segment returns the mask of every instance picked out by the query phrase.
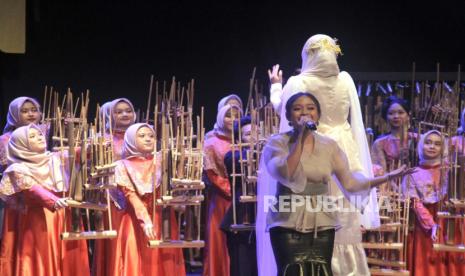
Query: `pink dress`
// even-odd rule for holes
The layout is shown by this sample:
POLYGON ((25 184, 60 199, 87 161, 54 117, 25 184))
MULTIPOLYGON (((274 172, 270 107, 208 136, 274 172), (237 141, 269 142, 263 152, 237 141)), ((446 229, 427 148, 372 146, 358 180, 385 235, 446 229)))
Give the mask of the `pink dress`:
MULTIPOLYGON (((409 234, 408 241, 408 253, 407 257, 408 267, 412 275, 465 275, 465 254, 433 250, 433 242, 431 238, 431 230, 434 224, 438 224, 437 212, 439 211, 439 206, 447 191, 447 185, 440 186, 440 178, 441 174, 440 165, 431 166, 423 165, 418 167, 417 171, 411 175, 408 188, 406 178, 404 179, 403 188, 405 196, 409 196, 412 200, 411 206, 414 212, 415 222, 413 234, 409 234)), ((438 242, 443 244, 447 227, 444 219, 440 227, 442 231, 437 232, 445 235, 440 237, 438 242)), ((459 228, 463 229, 465 225, 460 226, 457 223, 455 232, 456 234, 456 242, 460 241, 460 233, 464 234, 459 228)), ((447 178, 442 182, 447 184, 447 178)))
MULTIPOLYGON (((401 158, 401 152, 400 138, 394 136, 389 134, 383 136, 376 139, 372 146, 372 163, 381 166, 386 173, 397 167, 401 158)), ((408 149, 410 146, 418 136, 416 133, 408 133, 408 141, 404 148, 408 149)))
POLYGON ((227 247, 226 235, 220 228, 223 219, 231 203, 231 194, 229 181, 224 163, 224 157, 227 152, 231 150, 231 140, 227 137, 215 133, 209 138, 205 142, 204 152, 205 156, 205 161, 204 165, 209 180, 212 185, 208 191, 207 200, 207 222, 206 245, 204 259, 204 266, 203 275, 220 276, 229 276, 229 257, 227 247))

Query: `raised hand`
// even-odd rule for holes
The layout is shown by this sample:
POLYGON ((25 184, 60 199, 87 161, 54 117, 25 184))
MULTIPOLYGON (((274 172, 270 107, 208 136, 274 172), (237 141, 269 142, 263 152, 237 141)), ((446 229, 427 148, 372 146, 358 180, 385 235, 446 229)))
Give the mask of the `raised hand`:
POLYGON ((268 73, 271 84, 277 83, 281 83, 282 85, 283 79, 282 74, 282 70, 279 70, 280 65, 278 64, 277 64, 272 67, 272 70, 268 70, 268 73))

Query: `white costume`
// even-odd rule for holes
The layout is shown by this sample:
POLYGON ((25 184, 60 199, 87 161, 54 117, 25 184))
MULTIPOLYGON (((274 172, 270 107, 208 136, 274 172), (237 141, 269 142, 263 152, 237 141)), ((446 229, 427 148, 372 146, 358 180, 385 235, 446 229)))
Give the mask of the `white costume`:
MULTIPOLYGON (((276 111, 281 114, 280 132, 285 132, 291 129, 285 115, 285 105, 289 97, 299 92, 311 92, 318 100, 321 107, 321 115, 318 127, 318 133, 332 138, 347 155, 351 171, 362 171, 366 177, 372 177, 371 159, 362 119, 361 110, 355 85, 349 74, 345 72, 340 72, 336 59, 340 49, 333 39, 325 35, 313 35, 305 44, 302 51, 302 68, 300 74, 289 78, 284 88, 281 90, 281 84, 273 84, 271 90, 271 101, 276 111)), ((342 227, 336 233, 332 262, 332 268, 334 275, 370 275, 364 250, 362 246, 362 236, 360 225, 364 225, 365 228, 374 228, 379 226, 379 216, 375 188, 369 193, 370 201, 364 209, 364 214, 350 212, 338 214, 339 222, 342 227)), ((271 266, 268 253, 262 253, 272 249, 258 239, 266 240, 270 236, 266 234, 260 238, 260 231, 261 215, 263 215, 263 204, 259 204, 257 223, 257 243, 258 259, 260 275, 274 275, 276 270, 270 270, 271 266)), ((273 190, 262 191, 270 188, 259 184, 259 195, 274 194, 273 190)), ((334 182, 332 184, 337 195, 342 196, 342 192, 334 182)), ((270 181, 263 177, 263 181, 270 181)))

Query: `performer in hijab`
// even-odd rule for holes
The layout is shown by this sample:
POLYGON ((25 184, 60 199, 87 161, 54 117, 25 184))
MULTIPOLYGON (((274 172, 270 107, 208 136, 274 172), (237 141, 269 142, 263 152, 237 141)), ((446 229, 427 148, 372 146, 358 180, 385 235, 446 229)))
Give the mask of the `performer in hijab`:
MULTIPOLYGON (((251 202, 245 203, 241 203, 239 199, 243 195, 241 178, 236 177, 235 187, 236 223, 239 224, 250 225, 253 230, 246 230, 236 231, 230 227, 234 224, 233 215, 233 208, 232 203, 222 221, 221 228, 226 234, 228 251, 230 258, 230 276, 237 276, 248 275, 250 276, 257 275, 256 242, 254 227, 255 217, 255 203, 251 202)), ((230 175, 229 180, 231 184, 231 191, 232 187, 233 160, 236 174, 243 174, 247 172, 241 170, 241 160, 247 160, 247 152, 251 146, 243 146, 241 155, 238 150, 228 152, 224 158, 224 163, 228 173, 230 175)), ((241 143, 255 143, 251 134, 251 120, 250 116, 244 116, 239 123, 234 123, 234 136, 237 144, 239 141, 239 132, 241 135, 241 143)))
MULTIPOLYGON (((242 112, 243 110, 243 105, 242 101, 239 96, 238 96, 235 94, 231 94, 225 97, 224 97, 219 101, 218 106, 217 112, 219 112, 221 108, 228 104, 230 105, 234 105, 239 107, 242 112)), ((212 137, 215 131, 218 127, 219 126, 215 123, 213 130, 208 131, 205 135, 205 140, 212 137)))
POLYGON ((0 197, 8 203, 8 208, 17 208, 18 220, 17 228, 9 231, 15 231, 17 236, 15 240, 14 248, 7 248, 9 244, 2 244, 0 275, 89 275, 89 268, 86 242, 82 240, 72 241, 60 241, 60 234, 64 231, 66 222, 67 230, 71 228, 71 215, 67 214, 64 220, 67 205, 66 200, 62 196, 68 189, 67 175, 63 167, 68 168, 58 153, 54 154, 46 151, 46 145, 45 138, 41 130, 34 124, 20 127, 13 131, 8 146, 8 160, 9 166, 5 171, 0 184, 0 197))
POLYGON ((231 150, 231 133, 233 130, 233 118, 238 118, 242 112, 238 106, 227 104, 218 111, 216 123, 218 127, 214 131, 214 135, 204 141, 204 169, 208 178, 209 187, 207 197, 206 249, 205 247, 203 266, 204 265, 203 275, 216 276, 214 275, 229 276, 229 259, 225 234, 220 229, 220 225, 223 218, 231 203, 231 195, 230 184, 224 162, 224 157, 227 152, 231 150))
MULTIPOLYGON (((100 119, 105 122, 106 140, 113 142, 113 155, 114 161, 121 160, 125 133, 128 128, 135 123, 135 111, 131 102, 125 98, 120 98, 107 102, 102 105, 100 109, 100 119)), ((110 271, 113 271, 115 264, 106 260, 112 260, 121 259, 123 253, 117 249, 118 244, 116 239, 103 239, 95 241, 92 265, 92 271, 94 276, 102 276, 111 275, 110 271)), ((112 201, 111 205, 112 229, 119 229, 122 217, 128 215, 125 211, 127 203, 123 193, 118 189, 110 189, 110 194, 112 201)))
MULTIPOLYGON (((341 50, 334 39, 326 35, 318 34, 309 38, 302 49, 302 69, 299 75, 290 77, 283 89, 273 89, 271 97, 271 101, 277 112, 281 114, 280 132, 287 132, 290 128, 286 115, 285 105, 288 99, 297 92, 312 92, 321 103, 322 114, 318 128, 318 133, 333 139, 348 157, 350 171, 355 172, 361 172, 367 177, 373 175, 371 159, 362 118, 358 95, 353 80, 347 72, 340 72, 336 59, 341 50)), ((333 261, 332 262, 334 275, 370 275, 362 242, 361 224, 366 228, 375 228, 380 226, 376 192, 373 188, 369 196, 369 203, 365 208, 362 216, 358 213, 339 213, 339 219, 342 229, 336 233, 333 261)), ((340 196, 344 195, 334 180, 330 183, 334 187, 331 191, 340 196)), ((273 74, 273 80, 280 80, 278 68, 274 67, 273 74)), ((259 264, 263 266, 264 272, 271 268, 265 262, 259 260, 259 264)))
MULTIPOLYGON (((126 130, 132 125, 136 122, 135 110, 132 104, 128 99, 124 98, 120 98, 113 100, 110 104, 108 111, 103 113, 109 114, 111 117, 112 136, 114 149, 114 160, 120 160, 122 153, 122 148, 124 141, 124 135, 126 130)), ((109 116, 106 121, 107 126, 106 130, 110 132, 110 121, 109 116)), ((107 107, 106 106, 104 110, 105 112, 107 107)))
MULTIPOLYGON (((28 97, 19 97, 10 102, 7 118, 7 123, 4 129, 3 133, 0 137, 0 176, 8 165, 7 157, 8 143, 12 132, 18 127, 27 125, 31 123, 37 124, 40 122, 41 116, 40 105, 35 99, 28 97)), ((16 218, 16 214, 10 214, 5 217, 4 214, 5 210, 4 207, 5 203, 0 199, 0 241, 3 243, 9 243, 11 244, 4 248, 13 248, 16 233, 15 231, 17 222, 16 218)), ((14 209, 8 207, 7 212, 16 213, 14 209)), ((9 254, 13 252, 7 252, 4 254, 9 254)))
POLYGON ((19 97, 10 102, 7 118, 7 123, 3 131, 3 135, 0 136, 0 174, 6 169, 7 165, 7 154, 8 142, 12 132, 18 127, 27 125, 32 123, 37 125, 40 121, 41 117, 40 105, 35 99, 28 97, 19 97))
MULTIPOLYGON (((413 234, 409 234, 408 263, 409 271, 414 275, 464 275, 465 272, 464 253, 443 252, 433 250, 433 243, 437 243, 444 240, 445 236, 439 236, 438 228, 442 228, 442 233, 446 233, 447 226, 445 220, 442 226, 440 225, 437 215, 440 203, 446 198, 448 183, 448 172, 442 168, 445 147, 444 138, 440 131, 432 130, 422 135, 418 144, 419 165, 415 173, 405 178, 402 185, 404 197, 412 199, 411 205, 415 215, 415 224, 413 234)), ((455 230, 456 236, 456 243, 459 244, 463 239, 463 230, 465 225, 457 223, 461 220, 457 220, 455 230)))
MULTIPOLYGON (((116 249, 121 252, 121 256, 116 255, 114 260, 106 260, 113 264, 113 270, 107 275, 139 275, 143 276, 156 275, 185 275, 184 264, 182 249, 165 248, 161 249, 152 249, 147 246, 147 241, 155 239, 160 237, 161 215, 161 209, 157 209, 155 215, 155 221, 152 222, 154 187, 160 179, 160 172, 154 156, 155 134, 150 125, 138 123, 129 127, 124 135, 123 155, 124 159, 117 161, 116 172, 115 176, 118 187, 126 197, 128 204, 126 211, 128 215, 123 216, 118 230, 117 243, 116 249)), ((177 225, 173 212, 171 216, 171 236, 178 240, 177 225)))
MULTIPOLYGON (((275 193, 265 194, 262 185, 270 185, 270 182, 263 182, 259 174, 259 214, 267 212, 267 229, 270 233, 271 241, 277 267, 278 275, 333 275, 331 267, 335 231, 339 229, 338 217, 334 214, 335 208, 325 207, 323 201, 334 199, 330 183, 333 173, 343 189, 350 193, 363 191, 368 194, 370 189, 379 185, 392 178, 398 177, 412 172, 404 166, 382 177, 366 178, 362 173, 350 171, 347 157, 335 141, 313 131, 318 123, 322 113, 318 100, 310 93, 297 93, 290 97, 285 105, 286 117, 292 127, 291 131, 272 136, 263 150, 263 157, 259 171, 266 170, 277 183, 274 189, 275 193), (287 200, 287 207, 283 202, 287 200)), ((267 265, 272 266, 272 260, 267 260, 267 265)))

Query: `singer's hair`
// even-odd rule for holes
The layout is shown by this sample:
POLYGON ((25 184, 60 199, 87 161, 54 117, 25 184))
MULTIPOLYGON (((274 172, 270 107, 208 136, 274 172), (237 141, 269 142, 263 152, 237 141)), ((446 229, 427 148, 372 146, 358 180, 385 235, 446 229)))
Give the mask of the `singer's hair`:
POLYGON ((309 92, 298 92, 290 97, 287 101, 285 107, 286 113, 286 117, 291 113, 291 109, 294 102, 299 98, 305 96, 310 98, 315 104, 317 108, 318 116, 321 117, 321 109, 320 104, 316 97, 312 94, 309 92))
POLYGON ((402 99, 395 96, 390 96, 384 100, 382 105, 381 112, 382 118, 387 121, 387 115, 390 107, 394 104, 398 104, 403 108, 406 113, 410 114, 410 108, 407 100, 402 99))

